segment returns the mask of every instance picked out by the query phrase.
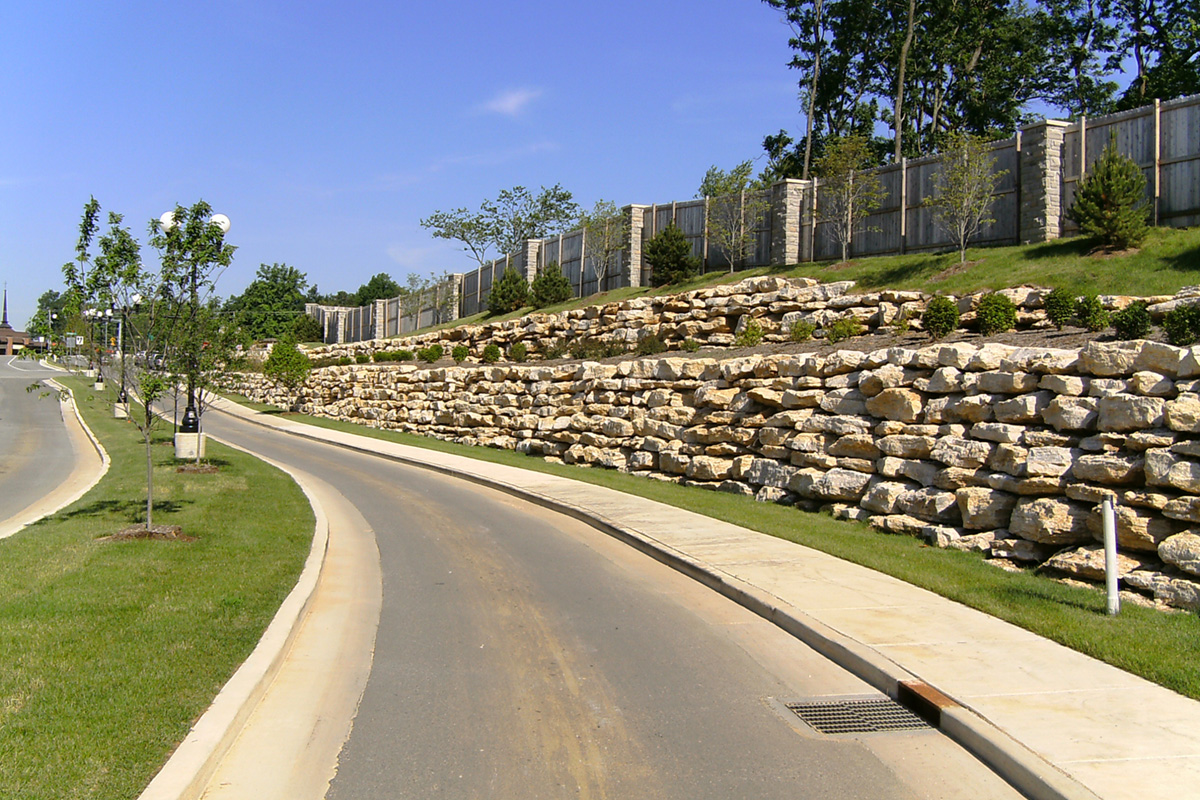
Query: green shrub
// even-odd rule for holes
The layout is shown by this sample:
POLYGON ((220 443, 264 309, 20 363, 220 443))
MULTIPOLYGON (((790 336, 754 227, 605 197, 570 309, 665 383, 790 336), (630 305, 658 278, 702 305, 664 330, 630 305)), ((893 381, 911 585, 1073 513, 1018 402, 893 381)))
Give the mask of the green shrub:
POLYGON ((359 353, 355 355, 354 359, 357 364, 365 364, 371 362, 371 356, 366 353, 359 353))
POLYGON ((465 345, 460 344, 452 348, 451 355, 456 364, 460 364, 469 357, 469 348, 465 345))
POLYGON ((851 316, 847 316, 835 321, 825 329, 826 339, 831 343, 837 343, 849 338, 861 335, 863 331, 862 323, 856 318, 851 316))
POLYGON ((701 344, 695 339, 688 337, 683 340, 681 347, 685 352, 694 353, 701 349, 701 344))
POLYGON ((374 353, 371 358, 376 363, 382 363, 392 361, 394 361, 394 354, 390 351, 385 351, 381 350, 374 353))
POLYGON ((691 255, 691 244, 681 229, 672 223, 644 243, 643 254, 646 263, 651 269, 650 283, 655 287, 671 284, 676 284, 696 274, 700 268, 700 259, 691 255))
POLYGON ((501 359, 502 352, 499 346, 495 343, 486 344, 482 354, 482 359, 484 363, 492 364, 497 362, 501 359))
POLYGON ((346 356, 343 356, 336 359, 335 364, 339 366, 346 366, 354 363, 350 357, 346 356))
POLYGON ((1187 305, 1177 307, 1167 313, 1163 321, 1163 328, 1170 343, 1177 346, 1184 346, 1194 344, 1200 337, 1200 305, 1187 305))
POLYGON ((1149 334, 1152 327, 1152 322, 1146 301, 1136 301, 1112 316, 1112 324, 1116 331, 1117 338, 1123 340, 1145 339, 1149 334))
POLYGON ((765 332, 760 322, 755 319, 749 319, 743 329, 735 338, 735 345, 742 347, 751 347, 756 346, 762 342, 765 332))
POLYGON ((1060 287, 1055 287, 1043 299, 1046 315, 1048 319, 1058 330, 1062 330, 1064 326, 1070 322, 1074 315, 1076 300, 1075 295, 1060 287))
POLYGON ((642 338, 638 343, 635 350, 636 355, 641 356, 655 355, 666 351, 666 344, 655 334, 642 338))
POLYGON ((401 362, 414 360, 415 355, 412 351, 405 349, 401 349, 393 353, 395 360, 401 362))
POLYGON ((589 337, 572 341, 568 346, 568 351, 571 357, 575 359, 597 359, 605 357, 606 348, 603 342, 598 339, 589 337))
POLYGON ((1110 320, 1110 315, 1096 296, 1094 294, 1080 297, 1075 306, 1075 317, 1081 326, 1092 332, 1099 332, 1108 327, 1110 320))
POLYGON ((566 344, 560 341, 556 341, 545 347, 542 354, 544 359, 549 360, 554 360, 564 358, 568 353, 568 348, 566 344))
POLYGON ((302 313, 296 315, 290 326, 290 335, 298 342, 319 342, 323 341, 324 331, 322 325, 313 317, 302 313))
POLYGON ((987 336, 1013 329, 1016 325, 1016 309, 1011 299, 1005 295, 998 292, 990 292, 981 298, 976 309, 977 319, 980 332, 987 336))
POLYGON ((441 359, 444 353, 444 347, 440 344, 434 344, 427 347, 419 349, 416 353, 417 358, 422 361, 431 364, 436 362, 441 359))
POLYGON ((509 356, 510 360, 517 363, 521 363, 526 361, 528 352, 527 345, 523 342, 515 342, 509 348, 509 356))
POLYGON ((490 315, 501 315, 516 311, 529 304, 529 286, 524 276, 519 273, 512 267, 507 267, 500 279, 494 281, 487 298, 487 305, 490 315))
POLYGON ((803 342, 811 340, 816 329, 816 327, 813 323, 802 320, 797 320, 791 323, 789 330, 789 336, 792 342, 803 342))
POLYGON ((942 338, 956 329, 959 321, 959 312, 955 302, 944 296, 938 295, 930 300, 921 316, 922 327, 934 339, 942 338))
POLYGON ((561 272, 558 262, 551 262, 538 272, 531 285, 532 303, 535 308, 543 308, 570 300, 575 296, 570 280, 561 272))
POLYGON ((1147 233, 1147 219, 1149 208, 1145 198, 1146 181, 1143 172, 1133 160, 1117 151, 1114 132, 1109 144, 1079 185, 1067 216, 1078 224, 1083 232, 1096 238, 1102 247, 1113 249, 1125 249, 1139 246, 1147 233))
POLYGON ((908 308, 902 307, 897 314, 891 324, 892 331, 896 335, 903 335, 907 333, 911 330, 911 322, 912 316, 908 308))

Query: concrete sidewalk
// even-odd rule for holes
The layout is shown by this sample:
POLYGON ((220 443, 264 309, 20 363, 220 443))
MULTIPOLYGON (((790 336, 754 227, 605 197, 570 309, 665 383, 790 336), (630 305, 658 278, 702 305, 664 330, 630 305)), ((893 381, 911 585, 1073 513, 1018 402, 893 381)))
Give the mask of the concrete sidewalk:
POLYGON ((890 696, 897 697, 908 686, 940 707, 940 729, 976 754, 1018 789, 1033 798, 1141 798, 1149 795, 1200 797, 1200 703, 991 617, 895 579, 808 548, 673 507, 569 479, 320 428, 269 415, 260 415, 223 400, 214 407, 289 433, 430 468, 505 490, 588 521, 692 576, 779 625, 890 696))

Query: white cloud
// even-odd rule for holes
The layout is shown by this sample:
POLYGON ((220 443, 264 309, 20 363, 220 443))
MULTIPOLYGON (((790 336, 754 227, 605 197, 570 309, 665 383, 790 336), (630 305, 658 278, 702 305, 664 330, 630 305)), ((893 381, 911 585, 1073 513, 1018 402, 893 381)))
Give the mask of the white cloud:
POLYGON ((542 89, 519 88, 504 91, 494 97, 483 105, 482 109, 487 112, 502 114, 508 116, 517 116, 534 100, 542 95, 542 89))

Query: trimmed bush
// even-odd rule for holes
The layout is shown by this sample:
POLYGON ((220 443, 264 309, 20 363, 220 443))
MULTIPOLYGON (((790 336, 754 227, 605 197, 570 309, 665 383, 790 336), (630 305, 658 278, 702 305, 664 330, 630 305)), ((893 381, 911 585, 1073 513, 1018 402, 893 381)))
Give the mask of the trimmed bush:
POLYGON ((956 304, 946 296, 938 295, 931 299, 921 317, 922 328, 934 339, 942 338, 956 329, 959 321, 959 312, 956 304))
POLYGON ((550 262, 543 269, 539 270, 531 285, 532 304, 536 308, 543 308, 573 299, 574 291, 568 278, 562 274, 559 264, 555 262, 550 262))
POLYGON ((432 364, 441 359, 444 353, 444 349, 442 345, 438 344, 434 344, 424 348, 419 349, 416 353, 417 358, 424 362, 432 364))
POLYGON ((1137 301, 1112 316, 1112 324, 1116 332, 1117 338, 1122 340, 1145 339, 1149 334, 1152 327, 1152 320, 1145 301, 1137 301))
POLYGON ((1076 300, 1075 295, 1060 287, 1055 287, 1043 299, 1046 315, 1049 321, 1055 325, 1056 329, 1062 330, 1064 326, 1070 322, 1074 315, 1076 300))
POLYGON ((701 349, 701 344, 695 339, 688 337, 683 340, 681 347, 686 353, 695 353, 701 349))
POLYGON ((636 355, 641 356, 655 355, 666 351, 666 344, 656 335, 650 335, 639 340, 635 349, 636 355))
POLYGON ((1082 297, 1077 301, 1075 308, 1075 317, 1081 326, 1092 332, 1099 332, 1108 327, 1110 322, 1110 314, 1103 306, 1095 294, 1082 297))
POLYGON ((643 255, 647 264, 651 269, 650 283, 655 287, 671 284, 676 284, 691 277, 700 270, 700 260, 691 254, 691 245, 683 231, 672 222, 655 236, 645 242, 643 249, 643 255))
POLYGON ((542 354, 544 359, 548 360, 552 360, 564 358, 568 353, 568 348, 563 342, 555 342, 546 346, 542 354))
POLYGON ((456 364, 460 364, 466 360, 469 356, 469 348, 465 345, 460 344, 455 346, 451 351, 451 355, 456 364))
POLYGON ((990 292, 981 298, 976 309, 976 314, 980 332, 986 336, 1010 330, 1016 327, 1016 308, 1012 301, 1005 295, 998 292, 990 292))
POLYGON ((400 362, 411 361, 416 357, 412 351, 405 349, 401 349, 393 353, 395 360, 400 362))
POLYGON ((482 354, 482 362, 490 364, 498 362, 500 360, 502 353, 500 347, 493 343, 486 345, 482 354))
POLYGON ((357 353, 354 358, 357 364, 365 364, 371 362, 371 356, 366 353, 357 353))
POLYGON ((762 342, 764 335, 764 329, 757 319, 750 319, 735 339, 735 345, 742 347, 749 347, 756 346, 762 342))
POLYGON ((528 354, 527 345, 523 342, 515 342, 509 348, 509 357, 511 361, 519 363, 525 362, 528 354))
POLYGON ((488 311, 492 315, 501 315, 517 311, 529 304, 529 286, 525 278, 512 267, 507 267, 500 279, 494 282, 488 295, 487 302, 488 311))
POLYGON ((1114 133, 1102 155, 1079 184, 1073 204, 1066 215, 1077 223, 1085 234, 1095 237, 1101 246, 1110 249, 1125 249, 1139 246, 1146 236, 1149 207, 1145 198, 1146 180, 1142 171, 1133 160, 1117 151, 1114 133))
POLYGON ((811 340, 816 329, 816 327, 813 323, 802 320, 797 320, 790 325, 789 335, 792 342, 805 342, 811 340))
POLYGON ((1194 344, 1200 337, 1200 305, 1187 305, 1177 307, 1166 314, 1163 323, 1163 328, 1170 343, 1177 346, 1184 346, 1194 344))
POLYGON ((837 320, 827 327, 825 331, 827 340, 831 343, 837 343, 849 338, 861 335, 863 332, 863 327, 859 320, 853 317, 848 316, 837 320))

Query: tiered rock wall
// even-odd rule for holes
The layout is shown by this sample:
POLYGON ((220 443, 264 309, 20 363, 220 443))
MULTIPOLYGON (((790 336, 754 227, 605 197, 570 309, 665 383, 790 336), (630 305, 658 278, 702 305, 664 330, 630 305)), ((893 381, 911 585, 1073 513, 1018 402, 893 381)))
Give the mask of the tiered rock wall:
MULTIPOLYGON (((654 358, 618 363, 422 368, 405 365, 365 365, 319 369, 309 379, 302 408, 315 414, 466 443, 513 449, 570 463, 600 466, 785 503, 827 507, 840 517, 864 520, 883 531, 921 536, 940 546, 978 550, 1001 562, 1037 563, 1086 580, 1104 579, 1098 501, 1107 494, 1116 498, 1124 586, 1167 605, 1200 610, 1200 349, 1140 342, 1091 343, 1081 350, 1051 350, 962 343, 825 355, 758 356, 736 359, 654 358)), ((251 374, 230 387, 260 401, 290 406, 291 400, 251 374)))

